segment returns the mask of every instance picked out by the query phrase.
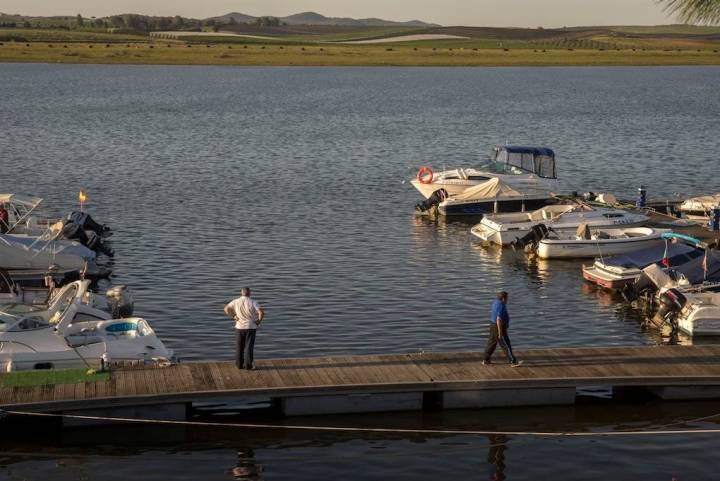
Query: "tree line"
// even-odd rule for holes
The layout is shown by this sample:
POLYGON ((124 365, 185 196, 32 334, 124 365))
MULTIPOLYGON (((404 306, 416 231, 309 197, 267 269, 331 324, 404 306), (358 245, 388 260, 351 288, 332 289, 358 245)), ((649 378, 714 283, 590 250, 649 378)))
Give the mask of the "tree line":
MULTIPOLYGON (((74 17, 67 17, 67 21, 62 21, 46 19, 26 19, 18 21, 3 19, 0 23, 0 28, 36 28, 59 29, 112 29, 145 32, 170 30, 177 31, 198 31, 206 29, 216 30, 222 26, 239 24, 234 18, 230 17, 226 20, 207 19, 203 20, 193 19, 180 16, 174 16, 160 17, 135 14, 125 14, 99 18, 86 18, 79 14, 74 17)), ((286 25, 276 17, 263 16, 255 19, 251 24, 267 27, 286 25)))

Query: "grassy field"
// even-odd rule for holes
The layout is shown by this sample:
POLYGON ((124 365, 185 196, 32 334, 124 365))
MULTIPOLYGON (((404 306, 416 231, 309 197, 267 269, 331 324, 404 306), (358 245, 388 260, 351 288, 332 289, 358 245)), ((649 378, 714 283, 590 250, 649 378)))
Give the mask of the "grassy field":
POLYGON ((130 42, 147 41, 149 37, 142 35, 135 35, 108 33, 102 30, 75 30, 53 29, 35 29, 13 28, 0 28, 0 41, 7 42, 11 41, 24 42, 130 42))
POLYGON ((531 66, 594 65, 720 65, 720 53, 718 49, 666 50, 610 50, 606 49, 476 48, 359 45, 355 46, 339 45, 310 46, 255 44, 223 44, 141 43, 137 44, 57 43, 5 43, 0 44, 0 62, 72 63, 83 64, 159 64, 182 65, 258 65, 279 66, 296 65, 319 66, 500 66, 526 65, 531 66))
POLYGON ((242 26, 252 35, 271 36, 271 39, 234 36, 213 36, 199 32, 176 39, 164 39, 141 35, 110 33, 100 30, 29 29, 13 28, 0 29, 0 62, 211 65, 256 65, 361 66, 366 65, 433 66, 590 65, 720 65, 720 27, 698 27, 682 25, 653 27, 580 27, 565 29, 538 29, 463 27, 412 28, 404 27, 355 28, 296 26, 264 29, 256 26, 242 26), (436 33, 462 36, 466 38, 404 42, 393 41, 394 36, 421 33, 436 33), (344 44, 338 42, 385 37, 388 42, 380 44, 344 44))

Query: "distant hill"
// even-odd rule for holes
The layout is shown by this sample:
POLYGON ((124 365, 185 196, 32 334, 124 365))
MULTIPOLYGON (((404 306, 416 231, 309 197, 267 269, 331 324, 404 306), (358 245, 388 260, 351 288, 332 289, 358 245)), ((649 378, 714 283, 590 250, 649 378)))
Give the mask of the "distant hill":
POLYGON ((237 12, 232 12, 221 16, 211 17, 206 20, 214 20, 220 23, 227 23, 233 20, 238 23, 252 23, 258 18, 256 17, 244 14, 237 12))
MULTIPOLYGON (((440 25, 414 20, 403 22, 392 21, 375 18, 356 19, 352 18, 328 17, 315 12, 304 12, 284 17, 276 17, 282 22, 288 25, 307 25, 330 26, 341 26, 376 27, 389 26, 424 27, 437 27, 440 25)), ((227 23, 232 19, 238 23, 252 23, 256 21, 258 17, 252 16, 237 12, 233 12, 221 16, 213 17, 204 20, 213 20, 219 23, 227 23)))

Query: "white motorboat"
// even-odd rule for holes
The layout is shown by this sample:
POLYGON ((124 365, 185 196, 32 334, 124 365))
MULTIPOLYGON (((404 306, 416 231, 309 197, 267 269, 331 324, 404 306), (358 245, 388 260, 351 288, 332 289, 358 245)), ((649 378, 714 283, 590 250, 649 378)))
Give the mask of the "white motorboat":
POLYGON ((679 210, 687 219, 695 221, 705 223, 709 221, 711 211, 719 206, 720 206, 720 193, 716 194, 696 197, 687 199, 680 205, 679 210))
POLYGON ((691 336, 720 336, 720 291, 720 285, 714 285, 691 288, 673 288, 665 290, 659 296, 659 308, 657 314, 658 319, 691 336))
POLYGON ((106 361, 113 362, 140 361, 145 362, 165 362, 172 358, 172 351, 168 350, 158 338, 146 320, 132 316, 132 302, 122 289, 111 290, 106 297, 107 309, 98 308, 98 298, 87 291, 88 281, 77 281, 56 291, 46 305, 13 304, 0 307, 0 365, 10 370, 86 367, 98 368, 106 361))
POLYGON ((111 230, 105 225, 98 224, 88 213, 80 211, 71 212, 64 218, 54 218, 35 215, 43 200, 42 198, 21 194, 0 194, 0 214, 4 211, 7 218, 7 222, 0 216, 0 234, 9 234, 33 237, 49 237, 59 240, 74 240, 96 252, 105 254, 111 257, 115 254, 112 249, 105 244, 102 238, 111 235, 111 230))
POLYGON ((445 190, 448 196, 453 196, 459 194, 470 187, 482 184, 495 178, 519 192, 534 191, 559 192, 559 184, 556 173, 555 154, 552 149, 541 147, 508 146, 495 147, 486 163, 478 168, 458 168, 435 173, 428 167, 421 168, 416 177, 409 182, 428 200, 433 193, 441 189, 445 190))
POLYGON ((586 224, 582 224, 575 235, 559 234, 551 230, 547 236, 540 240, 534 249, 539 257, 543 259, 560 258, 582 258, 621 254, 637 249, 650 248, 664 245, 665 241, 661 236, 669 230, 645 227, 611 228, 590 229, 586 224))
POLYGON ((604 229, 616 227, 627 227, 642 226, 649 220, 648 216, 642 213, 619 209, 603 208, 595 208, 582 204, 575 204, 550 205, 531 212, 522 212, 502 214, 486 215, 479 224, 472 227, 471 233, 483 241, 503 245, 509 245, 517 239, 522 238, 531 233, 541 225, 559 234, 575 232, 581 224, 585 224, 591 229, 604 229))
POLYGON ((95 262, 96 258, 96 253, 78 242, 58 239, 57 234, 52 231, 48 231, 43 236, 35 237, 13 234, 0 234, 0 267, 9 270, 47 270, 53 267, 62 270, 82 270, 87 266, 88 272, 92 274, 100 271, 95 262))
POLYGON ((529 210, 535 210, 544 206, 557 203, 557 199, 554 192, 540 189, 526 189, 521 192, 506 184, 498 178, 493 178, 481 184, 468 188, 455 196, 451 196, 438 204, 438 212, 442 215, 484 215, 489 213, 508 212, 523 212, 529 210))

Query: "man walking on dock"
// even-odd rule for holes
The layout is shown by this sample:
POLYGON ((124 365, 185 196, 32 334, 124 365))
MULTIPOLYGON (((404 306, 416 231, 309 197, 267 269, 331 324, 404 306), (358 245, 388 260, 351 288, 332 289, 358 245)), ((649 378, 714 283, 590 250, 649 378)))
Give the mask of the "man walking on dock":
POLYGON ((517 367, 521 365, 523 361, 518 361, 513 353, 508 332, 510 320, 509 314, 507 309, 508 293, 504 291, 497 294, 497 299, 493 302, 491 310, 489 330, 489 334, 483 362, 486 365, 491 364, 491 358, 499 342, 501 347, 507 356, 512 367, 517 367))
POLYGON ((250 297, 250 288, 244 286, 240 292, 240 297, 233 300, 224 307, 224 311, 227 316, 235 320, 236 340, 236 365, 238 369, 246 369, 251 370, 255 369, 253 360, 254 354, 254 346, 257 329, 264 317, 264 312, 257 302, 250 297))

